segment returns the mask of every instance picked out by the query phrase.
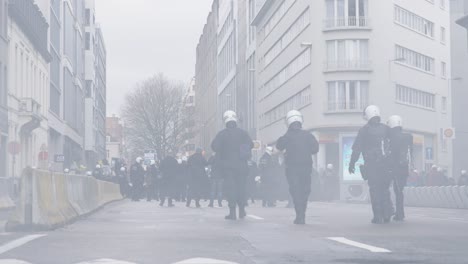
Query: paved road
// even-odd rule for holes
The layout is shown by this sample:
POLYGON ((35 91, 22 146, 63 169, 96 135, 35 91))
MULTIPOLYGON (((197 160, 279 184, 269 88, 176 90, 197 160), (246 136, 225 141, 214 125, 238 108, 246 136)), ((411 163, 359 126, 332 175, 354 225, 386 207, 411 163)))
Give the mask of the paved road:
POLYGON ((209 259, 225 260, 231 263, 261 264, 268 263, 282 264, 293 263, 362 263, 367 264, 380 263, 384 264, 413 263, 429 264, 450 263, 468 263, 468 211, 418 208, 409 209, 407 222, 378 226, 370 224, 370 209, 368 205, 329 203, 313 203, 309 205, 308 226, 296 226, 292 224, 294 210, 281 207, 273 208, 249 207, 249 217, 243 221, 227 222, 223 218, 227 208, 186 208, 180 203, 174 208, 160 208, 156 203, 123 201, 112 204, 90 217, 58 230, 36 234, 17 233, 0 235, 0 264, 32 263, 37 264, 113 263, 118 264, 170 264, 192 259, 183 263, 224 263, 219 261, 209 262, 209 259), (205 258, 198 261, 193 258, 205 258))

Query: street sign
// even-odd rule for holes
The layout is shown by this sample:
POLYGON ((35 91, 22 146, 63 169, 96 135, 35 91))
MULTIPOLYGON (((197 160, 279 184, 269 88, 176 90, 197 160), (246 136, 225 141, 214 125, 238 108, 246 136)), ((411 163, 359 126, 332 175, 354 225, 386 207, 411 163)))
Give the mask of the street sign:
POLYGON ((428 160, 432 161, 433 159, 433 148, 431 147, 426 147, 425 152, 426 160, 428 160))
POLYGON ((21 147, 20 143, 16 142, 17 141, 13 141, 8 143, 8 150, 9 154, 14 155, 16 155, 20 153, 21 151, 21 147))
POLYGON ((443 133, 444 139, 455 139, 455 128, 448 128, 444 129, 443 133))
POLYGON ((65 156, 61 154, 58 154, 54 156, 54 162, 57 163, 63 163, 65 160, 65 156))

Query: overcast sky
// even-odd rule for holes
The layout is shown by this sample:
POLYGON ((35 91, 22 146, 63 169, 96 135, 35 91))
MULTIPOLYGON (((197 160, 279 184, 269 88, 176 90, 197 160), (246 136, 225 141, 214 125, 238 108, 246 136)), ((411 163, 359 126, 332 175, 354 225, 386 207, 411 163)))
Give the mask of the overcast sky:
POLYGON ((159 72, 165 73, 169 78, 179 80, 187 84, 194 75, 195 65, 196 46, 211 7, 212 0, 96 0, 96 21, 102 26, 107 52, 107 115, 119 114, 126 93, 135 87, 137 83, 159 72))

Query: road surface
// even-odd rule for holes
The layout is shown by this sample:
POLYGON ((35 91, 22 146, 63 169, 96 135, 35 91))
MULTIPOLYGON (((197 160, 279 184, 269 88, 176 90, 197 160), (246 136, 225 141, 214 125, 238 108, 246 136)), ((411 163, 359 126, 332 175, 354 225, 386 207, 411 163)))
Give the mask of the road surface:
POLYGON ((283 206, 275 208, 264 208, 254 205, 249 207, 247 220, 232 222, 223 220, 228 208, 187 208, 181 203, 177 203, 175 208, 159 207, 157 203, 121 201, 107 206, 92 216, 55 231, 38 233, 0 233, 0 264, 77 264, 107 263, 124 264, 222 263, 262 264, 267 263, 283 264, 314 263, 390 264, 409 263, 413 264, 468 263, 468 211, 424 208, 412 208, 407 210, 407 222, 384 225, 371 225, 370 205, 335 203, 310 203, 307 219, 308 224, 304 226, 293 225, 294 211, 283 206))

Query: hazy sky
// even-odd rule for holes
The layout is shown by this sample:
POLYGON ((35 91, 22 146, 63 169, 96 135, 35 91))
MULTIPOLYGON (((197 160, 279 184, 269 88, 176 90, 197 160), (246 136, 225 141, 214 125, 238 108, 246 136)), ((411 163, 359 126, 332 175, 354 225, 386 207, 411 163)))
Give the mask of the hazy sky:
POLYGON ((126 93, 135 87, 137 83, 159 72, 164 72, 169 78, 179 80, 187 83, 194 76, 196 48, 202 30, 211 7, 212 0, 96 0, 96 21, 102 26, 107 52, 107 115, 119 114, 126 93))

